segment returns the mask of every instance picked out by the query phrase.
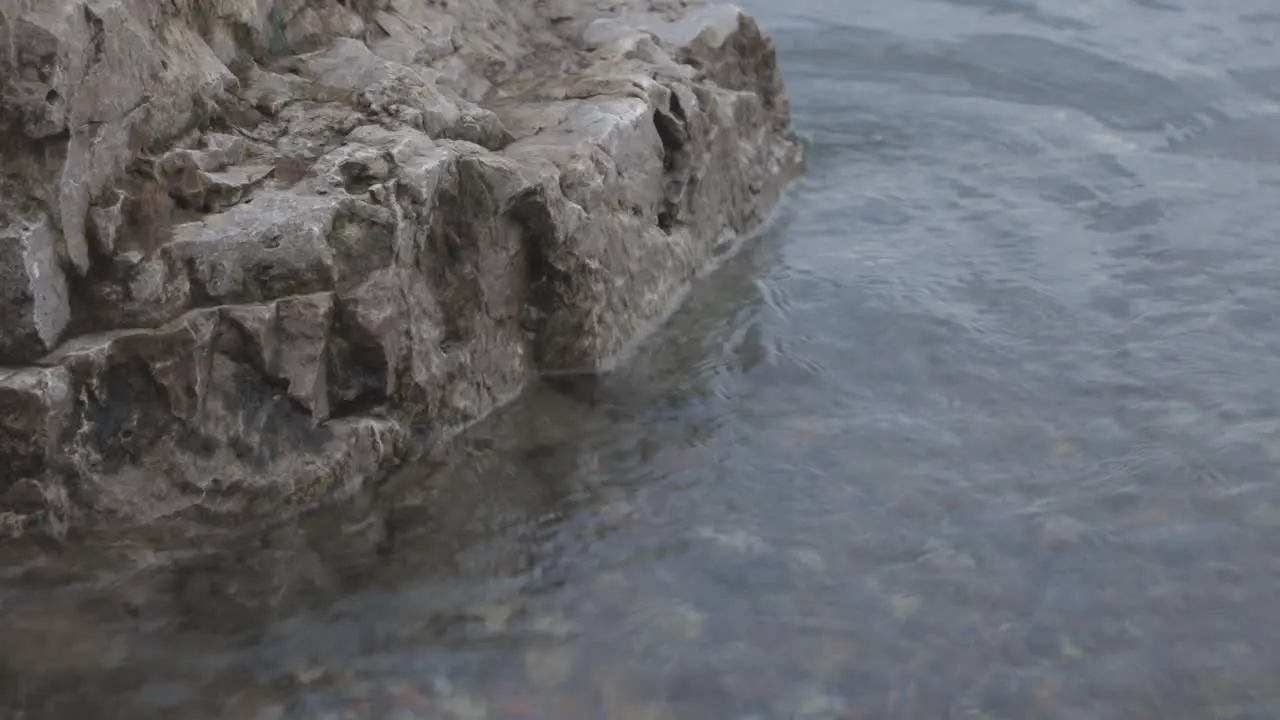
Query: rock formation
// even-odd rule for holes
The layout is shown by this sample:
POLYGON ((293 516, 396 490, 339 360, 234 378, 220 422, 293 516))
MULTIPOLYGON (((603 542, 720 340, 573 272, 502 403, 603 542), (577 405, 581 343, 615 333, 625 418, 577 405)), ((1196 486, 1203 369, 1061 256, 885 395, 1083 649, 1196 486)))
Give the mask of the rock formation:
POLYGON ((676 0, 0 0, 0 529, 58 531, 71 521, 139 522, 183 512, 214 516, 306 507, 375 481, 404 458, 420 437, 445 437, 513 397, 535 373, 603 370, 674 307, 687 285, 762 221, 801 161, 772 44, 743 10, 676 0))

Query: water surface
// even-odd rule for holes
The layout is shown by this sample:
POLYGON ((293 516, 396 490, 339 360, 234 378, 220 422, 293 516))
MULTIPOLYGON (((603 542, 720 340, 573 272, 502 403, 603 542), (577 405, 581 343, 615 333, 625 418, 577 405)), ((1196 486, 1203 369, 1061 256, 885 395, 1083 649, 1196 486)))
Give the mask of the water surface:
POLYGON ((124 576, 65 568, 70 559, 11 568, 4 598, 11 669, 0 686, 18 717, 227 718, 962 718, 1280 718, 1280 46, 1280 14, 1268 0, 751 0, 781 51, 797 123, 809 141, 810 168, 770 230, 695 291, 688 304, 630 365, 605 378, 549 381, 468 435, 447 467, 413 468, 376 497, 264 532, 233 553, 158 553, 143 540, 124 547, 142 568, 124 576))

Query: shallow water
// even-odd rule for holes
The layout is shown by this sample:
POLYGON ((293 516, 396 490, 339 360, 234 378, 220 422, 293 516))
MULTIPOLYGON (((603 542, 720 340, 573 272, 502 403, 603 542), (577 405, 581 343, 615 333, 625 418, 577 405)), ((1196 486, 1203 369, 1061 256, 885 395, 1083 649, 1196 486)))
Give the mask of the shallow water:
POLYGON ((788 0, 749 2, 779 43, 797 123, 809 140, 810 167, 772 229, 694 292, 688 304, 630 365, 605 378, 549 382, 471 433, 446 468, 414 468, 374 498, 262 532, 232 554, 158 553, 164 542, 135 540, 110 548, 111 561, 142 566, 123 577, 95 558, 48 559, 3 570, 6 652, 19 671, 0 676, 0 703, 28 717, 249 718, 1277 718, 1280 708, 1280 202, 1280 13, 1268 0, 788 0))

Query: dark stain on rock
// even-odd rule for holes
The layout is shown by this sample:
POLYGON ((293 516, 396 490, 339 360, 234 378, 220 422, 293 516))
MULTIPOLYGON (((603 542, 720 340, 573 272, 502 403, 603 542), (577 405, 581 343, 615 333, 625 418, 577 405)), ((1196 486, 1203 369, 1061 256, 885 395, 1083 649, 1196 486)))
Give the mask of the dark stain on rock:
POLYGON ((389 361, 378 339, 369 333, 353 316, 350 307, 339 305, 335 314, 334 327, 326 358, 329 383, 328 400, 331 412, 336 417, 365 413, 385 403, 388 396, 389 361))
POLYGON ((168 411, 170 404, 167 392, 155 379, 146 363, 140 359, 135 358, 113 364, 96 378, 91 388, 90 401, 81 407, 81 420, 73 425, 91 428, 91 446, 101 458, 101 470, 110 473, 118 471, 127 465, 137 463, 172 430, 178 421, 168 411))

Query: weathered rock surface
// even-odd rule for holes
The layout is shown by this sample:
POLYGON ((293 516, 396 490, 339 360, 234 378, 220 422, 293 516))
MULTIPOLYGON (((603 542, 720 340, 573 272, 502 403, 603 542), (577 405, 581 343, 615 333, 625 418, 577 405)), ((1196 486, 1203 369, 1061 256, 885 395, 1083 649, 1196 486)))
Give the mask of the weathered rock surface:
POLYGON ((673 308, 688 284, 763 220, 801 160, 772 46, 751 17, 735 7, 660 0, 0 0, 0 528, 59 530, 70 520, 139 521, 188 512, 234 514, 313 505, 377 480, 402 459, 422 433, 445 436, 512 398, 535 373, 603 370, 673 308))

